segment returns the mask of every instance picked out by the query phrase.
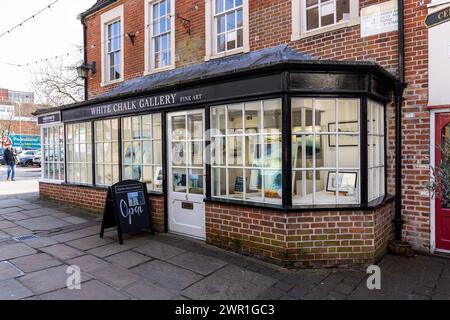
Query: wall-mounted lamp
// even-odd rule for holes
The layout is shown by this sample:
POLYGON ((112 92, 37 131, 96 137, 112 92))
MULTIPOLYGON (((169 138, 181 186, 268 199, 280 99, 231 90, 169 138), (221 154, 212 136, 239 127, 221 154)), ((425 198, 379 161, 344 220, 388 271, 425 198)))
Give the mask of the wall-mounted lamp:
POLYGON ((96 72, 96 63, 94 60, 91 64, 91 65, 84 63, 80 66, 76 68, 77 70, 78 76, 84 79, 85 79, 89 76, 88 75, 90 69, 93 76, 96 72))

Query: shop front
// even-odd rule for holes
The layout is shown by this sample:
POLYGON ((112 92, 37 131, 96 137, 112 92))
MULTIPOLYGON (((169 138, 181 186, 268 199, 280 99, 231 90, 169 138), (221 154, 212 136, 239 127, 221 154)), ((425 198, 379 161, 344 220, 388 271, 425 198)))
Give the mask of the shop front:
MULTIPOLYGON (((153 215, 157 231, 174 233, 199 239, 221 247, 266 259, 279 264, 305 266, 373 263, 384 254, 392 233, 392 197, 388 195, 386 174, 387 152, 386 108, 390 105, 394 77, 374 63, 319 61, 283 46, 208 62, 127 81, 102 96, 77 104, 61 107, 55 122, 41 120, 43 140, 44 167, 40 190, 41 196, 99 211, 103 208, 107 186, 123 180, 134 179, 146 183, 150 194, 153 215)), ((45 110, 38 119, 48 117, 52 114, 45 110)))

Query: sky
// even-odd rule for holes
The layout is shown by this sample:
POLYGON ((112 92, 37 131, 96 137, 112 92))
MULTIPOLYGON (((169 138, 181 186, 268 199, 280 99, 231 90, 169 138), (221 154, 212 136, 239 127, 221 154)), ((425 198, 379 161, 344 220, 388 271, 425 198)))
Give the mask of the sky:
MULTIPOLYGON (((58 0, 52 7, 9 34, 0 37, 0 88, 6 88, 11 90, 32 91, 32 72, 37 70, 39 66, 19 68, 2 64, 2 62, 17 64, 22 64, 71 52, 74 56, 83 54, 76 51, 78 46, 83 44, 83 30, 81 22, 77 19, 77 15, 92 6, 97 1, 93 0, 58 0)), ((0 0, 0 35, 52 3, 55 0, 0 0)))

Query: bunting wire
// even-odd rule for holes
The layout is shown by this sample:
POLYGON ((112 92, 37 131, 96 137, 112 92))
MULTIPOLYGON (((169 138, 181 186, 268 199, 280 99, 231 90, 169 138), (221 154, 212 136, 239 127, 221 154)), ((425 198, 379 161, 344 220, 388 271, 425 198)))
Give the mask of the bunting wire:
POLYGON ((36 17, 42 13, 47 10, 50 10, 52 6, 61 0, 56 0, 54 1, 45 7, 28 18, 24 20, 15 26, 8 30, 7 30, 0 34, 0 38, 8 34, 11 34, 11 32, 20 27, 23 27, 24 24, 31 20, 36 18, 36 17))

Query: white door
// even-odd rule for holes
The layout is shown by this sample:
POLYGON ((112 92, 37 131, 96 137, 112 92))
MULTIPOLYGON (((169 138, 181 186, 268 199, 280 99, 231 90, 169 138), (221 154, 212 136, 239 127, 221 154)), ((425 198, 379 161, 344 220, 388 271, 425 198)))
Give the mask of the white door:
POLYGON ((200 239, 206 239, 205 228, 205 213, 204 194, 205 182, 204 151, 205 141, 204 110, 193 110, 193 111, 170 113, 167 120, 168 125, 167 129, 168 149, 168 205, 169 231, 175 233, 181 234, 200 239))

